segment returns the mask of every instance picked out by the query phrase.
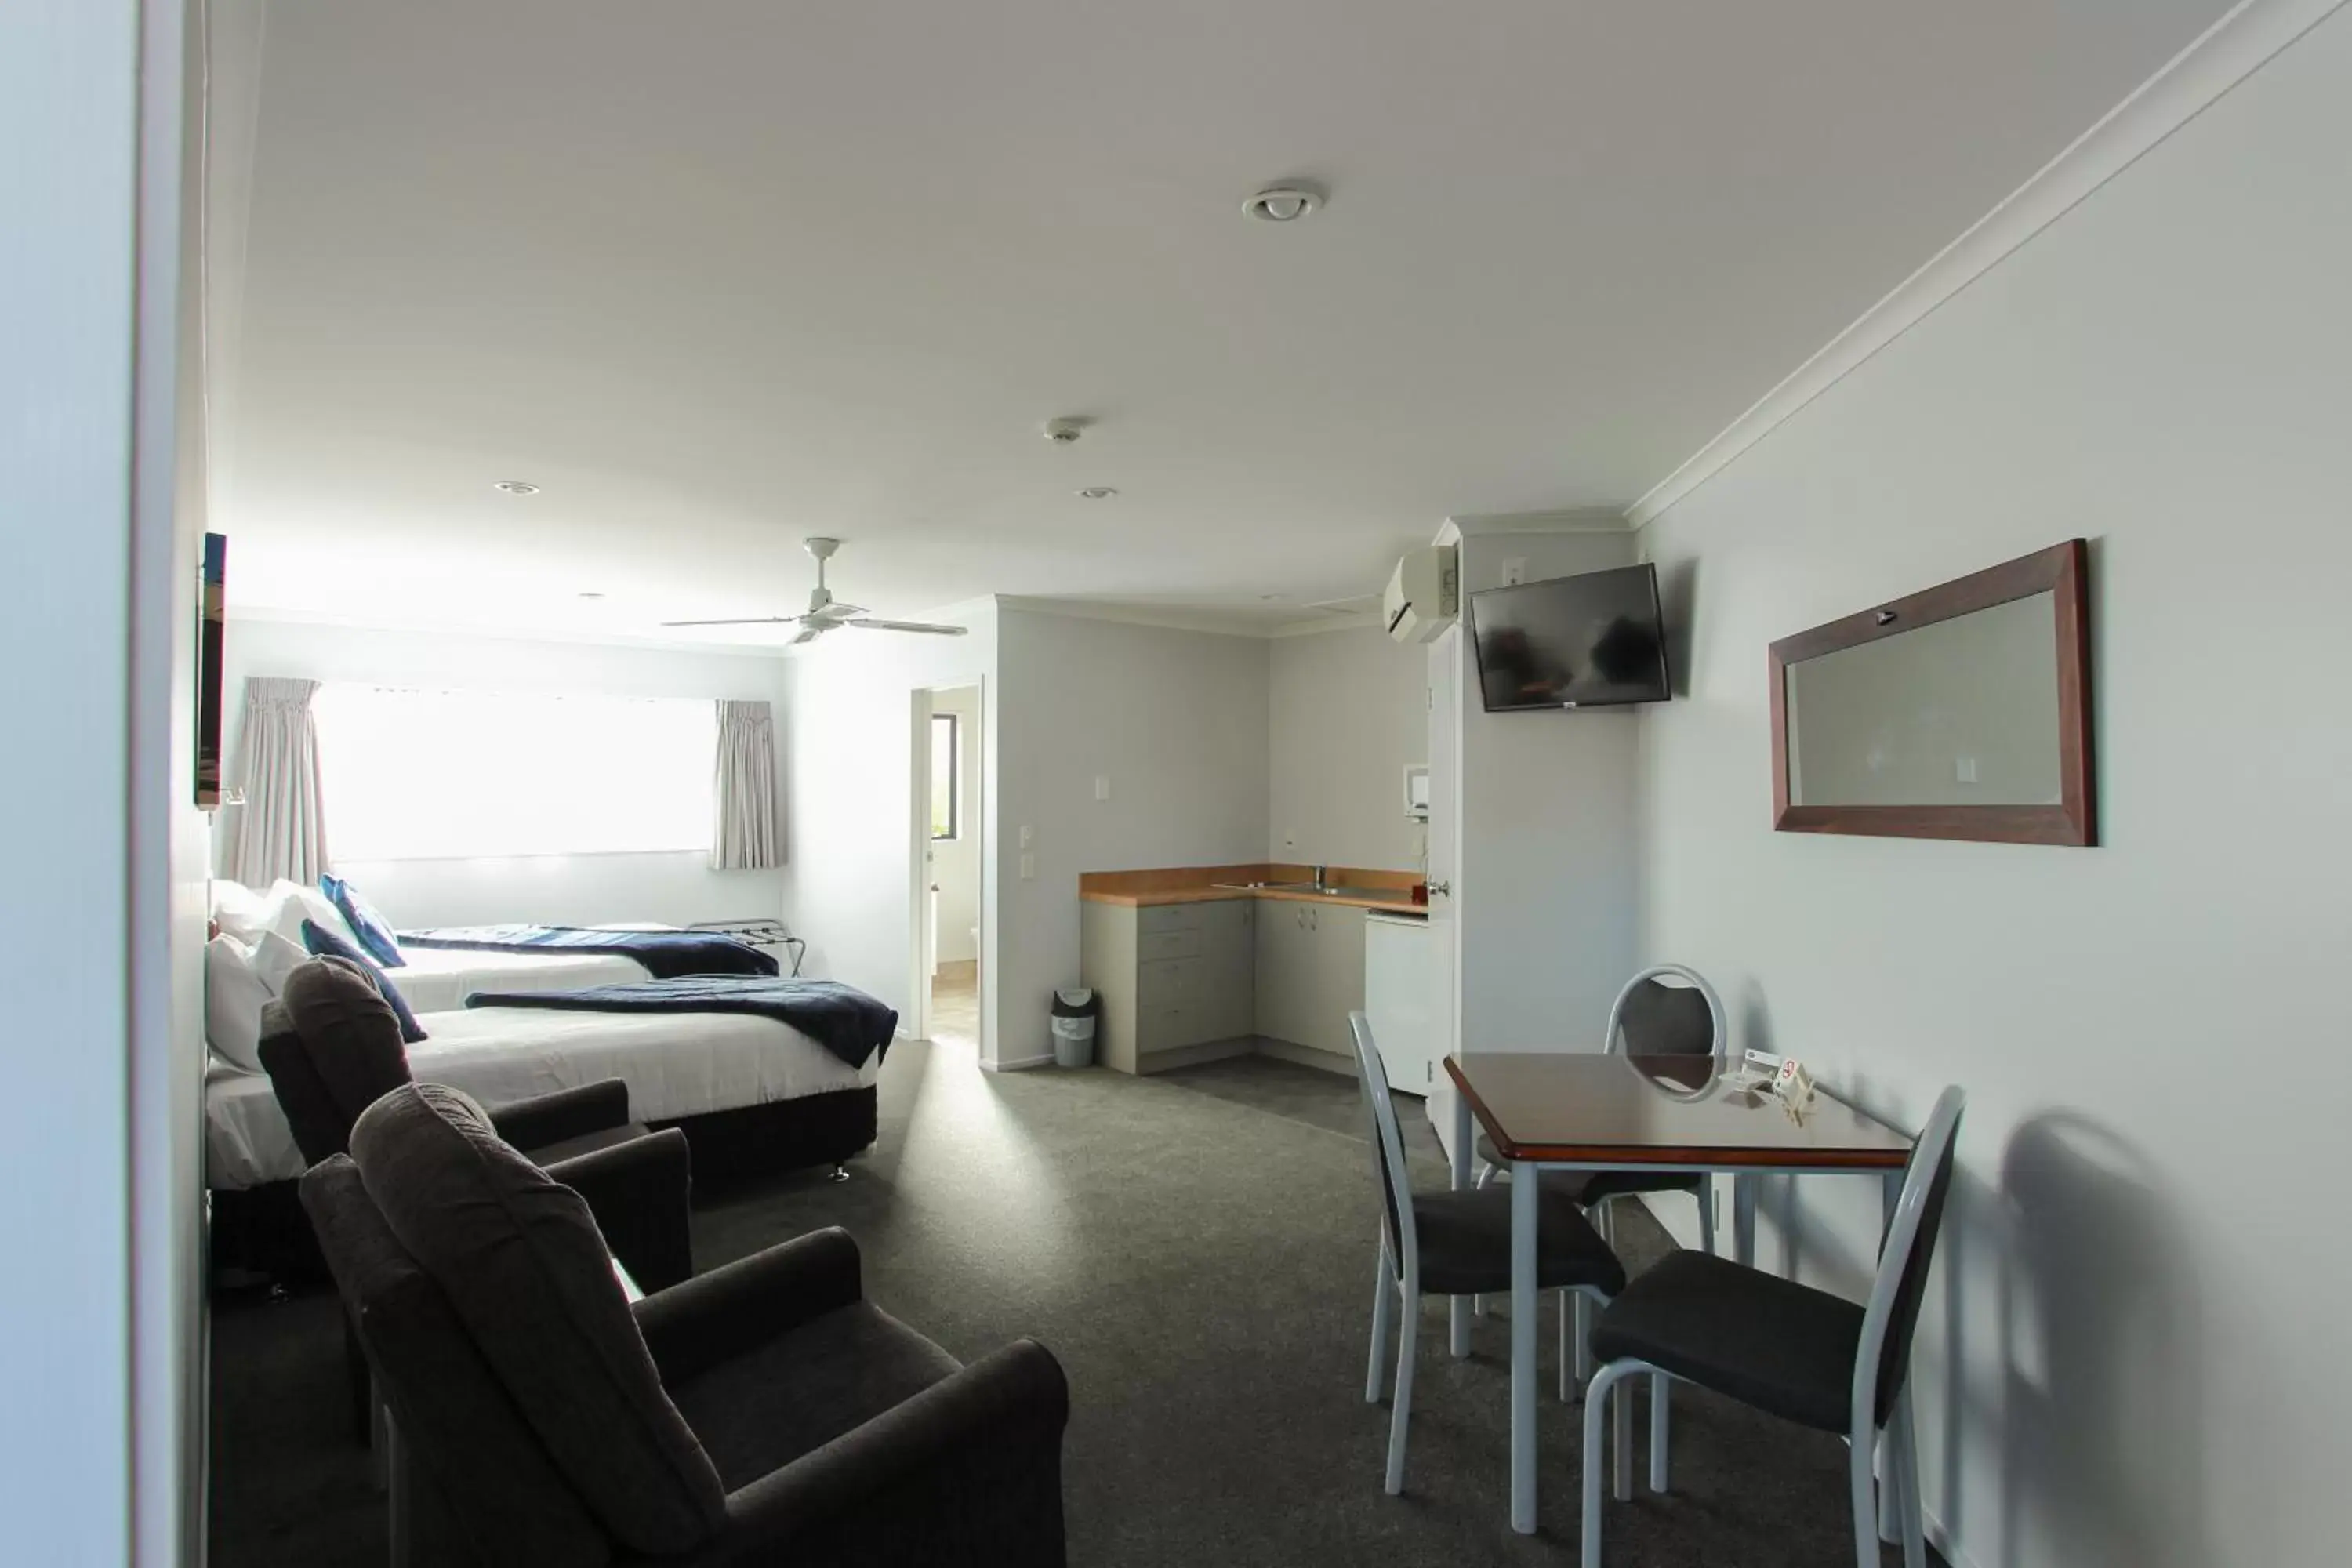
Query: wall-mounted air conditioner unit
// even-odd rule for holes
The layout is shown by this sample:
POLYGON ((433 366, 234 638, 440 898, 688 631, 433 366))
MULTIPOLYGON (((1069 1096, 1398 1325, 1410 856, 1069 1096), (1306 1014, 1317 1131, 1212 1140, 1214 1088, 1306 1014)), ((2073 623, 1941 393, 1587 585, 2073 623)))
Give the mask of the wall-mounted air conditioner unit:
POLYGON ((1447 544, 1431 546, 1407 552, 1397 563, 1383 595, 1383 622, 1390 636, 1400 642, 1424 643, 1433 640, 1455 621, 1459 608, 1457 546, 1447 544))

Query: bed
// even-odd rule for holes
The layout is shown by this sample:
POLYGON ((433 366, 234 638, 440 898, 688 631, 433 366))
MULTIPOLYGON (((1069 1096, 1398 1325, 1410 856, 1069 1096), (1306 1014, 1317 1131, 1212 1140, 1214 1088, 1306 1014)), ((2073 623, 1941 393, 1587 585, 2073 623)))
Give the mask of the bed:
MULTIPOLYGON (((463 1089, 491 1109, 549 1090, 616 1078, 627 1083, 634 1119, 687 1131, 697 1185, 816 1165, 838 1165, 875 1142, 881 1051, 853 1068, 799 1031, 772 1018, 740 1014, 572 1012, 485 1006, 419 1014, 427 1038, 407 1047, 414 1077, 463 1089)), ((268 1078, 215 1062, 206 1082, 206 1155, 216 1260, 282 1278, 309 1277, 316 1270, 315 1247, 294 1192, 305 1166, 268 1078)))
POLYGON ((646 980, 649 972, 635 960, 620 955, 556 953, 530 954, 497 951, 403 946, 404 965, 384 971, 385 976, 416 1014, 462 1010, 469 994, 481 991, 528 992, 558 991, 646 980))

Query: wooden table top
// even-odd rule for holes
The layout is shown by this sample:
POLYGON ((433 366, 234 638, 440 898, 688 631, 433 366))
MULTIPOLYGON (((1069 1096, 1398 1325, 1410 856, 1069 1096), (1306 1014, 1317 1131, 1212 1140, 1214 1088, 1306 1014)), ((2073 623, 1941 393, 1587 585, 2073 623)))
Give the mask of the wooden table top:
POLYGON ((1507 1159, 1627 1166, 1642 1164, 1899 1170, 1907 1163, 1912 1139, 1820 1090, 1801 1123, 1767 1092, 1737 1089, 1717 1080, 1715 1060, 1707 1057, 1607 1055, 1596 1053, 1477 1053, 1448 1057, 1444 1066, 1496 1148, 1507 1159))

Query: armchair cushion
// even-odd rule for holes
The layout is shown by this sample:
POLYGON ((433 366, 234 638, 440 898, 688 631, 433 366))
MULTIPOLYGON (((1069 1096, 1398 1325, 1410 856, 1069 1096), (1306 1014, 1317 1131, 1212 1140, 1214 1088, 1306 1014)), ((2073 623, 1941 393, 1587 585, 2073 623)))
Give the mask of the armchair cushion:
POLYGON ((732 1491, 852 1430, 960 1370, 960 1363, 934 1343, 868 1303, 858 1301, 824 1314, 740 1356, 714 1365, 698 1376, 671 1384, 668 1392, 732 1491))
POLYGON ((654 1554, 686 1552, 713 1538, 725 1521, 725 1497, 718 1472, 666 1393, 611 1268, 608 1249, 583 1199, 505 1144, 461 1098, 437 1085, 396 1088, 368 1108, 352 1132, 352 1156, 391 1232, 440 1287, 470 1336, 565 1477, 611 1532, 633 1550, 654 1554))
POLYGON ((854 1240, 840 1227, 828 1227, 770 1247, 651 1295, 635 1305, 636 1321, 666 1385, 676 1387, 719 1363, 754 1352, 772 1338, 862 1299, 860 1257, 854 1240))

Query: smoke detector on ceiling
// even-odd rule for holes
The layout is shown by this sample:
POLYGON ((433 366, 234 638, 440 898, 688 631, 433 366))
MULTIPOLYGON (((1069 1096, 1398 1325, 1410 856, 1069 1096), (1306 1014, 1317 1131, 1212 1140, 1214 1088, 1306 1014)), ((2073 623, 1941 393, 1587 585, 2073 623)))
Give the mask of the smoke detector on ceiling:
POLYGON ((1043 434, 1049 442, 1059 445, 1069 445, 1077 441, 1092 421, 1083 416, 1066 416, 1047 421, 1043 429, 1043 434))
POLYGON ((1287 223, 1300 220, 1318 210, 1325 198, 1322 191, 1315 186, 1300 184, 1272 186, 1255 193, 1245 200, 1243 209, 1246 215, 1257 220, 1274 223, 1287 223))
POLYGON ((533 483, 518 479, 504 479, 494 482, 493 488, 499 492, 511 496, 520 497, 532 495, 540 492, 541 487, 533 483))

